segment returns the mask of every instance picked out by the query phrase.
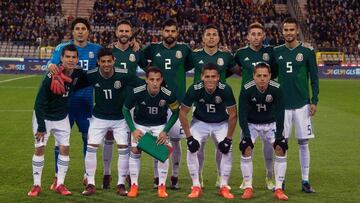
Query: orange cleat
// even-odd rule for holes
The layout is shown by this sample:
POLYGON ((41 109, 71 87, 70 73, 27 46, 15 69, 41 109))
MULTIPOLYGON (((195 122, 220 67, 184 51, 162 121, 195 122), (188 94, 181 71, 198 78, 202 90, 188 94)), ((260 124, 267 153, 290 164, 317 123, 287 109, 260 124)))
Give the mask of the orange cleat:
POLYGON ((279 188, 280 189, 276 189, 274 195, 274 197, 280 200, 287 201, 288 201, 288 197, 284 194, 283 190, 279 188))
POLYGON ((28 196, 30 197, 34 197, 39 196, 39 195, 41 191, 41 187, 38 185, 33 185, 31 190, 28 192, 28 196))
POLYGON ((240 197, 243 199, 251 199, 253 196, 253 189, 251 188, 246 188, 244 191, 242 196, 240 197))
POLYGON ((201 187, 199 186, 193 186, 192 189, 191 193, 188 195, 188 198, 199 198, 201 196, 202 192, 201 187))
POLYGON ((67 189, 65 185, 62 184, 58 186, 57 185, 56 192, 62 195, 63 196, 72 195, 72 193, 67 189))
POLYGON ((129 192, 128 192, 127 196, 131 198, 136 198, 138 195, 138 185, 137 185, 134 183, 131 187, 129 192))
POLYGON ((56 191, 57 185, 57 177, 54 177, 53 180, 53 182, 50 187, 50 190, 55 191, 56 191))
POLYGON ((234 195, 232 194, 227 186, 223 186, 220 188, 219 195, 222 196, 227 199, 233 199, 234 197, 234 195))
POLYGON ((158 186, 158 197, 161 198, 167 198, 168 196, 168 194, 167 194, 165 185, 162 184, 158 186))

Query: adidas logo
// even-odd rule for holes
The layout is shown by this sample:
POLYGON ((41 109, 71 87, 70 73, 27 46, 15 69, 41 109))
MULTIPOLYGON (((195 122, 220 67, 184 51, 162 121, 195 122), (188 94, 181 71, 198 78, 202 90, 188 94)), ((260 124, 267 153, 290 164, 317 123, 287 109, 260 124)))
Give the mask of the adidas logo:
POLYGON ((280 60, 284 58, 281 56, 278 57, 279 61, 280 60))
POLYGON ((200 99, 199 102, 204 103, 206 101, 204 99, 200 99))
POLYGON ((161 57, 161 55, 162 54, 158 53, 157 52, 156 57, 161 57))
POLYGON ((245 61, 249 61, 250 60, 247 56, 244 60, 245 61))
POLYGON ((251 101, 252 101, 256 102, 256 98, 254 96, 251 101))
POLYGON ((204 64, 203 60, 201 60, 200 59, 199 64, 204 64))
POLYGON ((93 86, 97 87, 100 87, 99 83, 97 83, 93 86))
POLYGON ((146 104, 144 101, 140 103, 143 105, 147 105, 146 104))

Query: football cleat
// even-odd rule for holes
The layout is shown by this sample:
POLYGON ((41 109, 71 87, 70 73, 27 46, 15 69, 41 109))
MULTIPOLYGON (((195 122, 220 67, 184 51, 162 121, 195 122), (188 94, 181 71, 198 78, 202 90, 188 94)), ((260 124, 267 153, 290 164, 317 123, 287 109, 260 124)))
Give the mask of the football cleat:
POLYGON ((125 185, 124 184, 120 184, 118 185, 117 186, 117 194, 121 196, 127 196, 128 192, 125 188, 125 185))
POLYGON ((167 198, 168 196, 168 194, 167 194, 165 185, 162 184, 158 186, 158 197, 161 198, 167 198))
POLYGON ((265 181, 267 189, 271 191, 274 191, 275 190, 275 186, 273 181, 272 178, 266 177, 265 181))
POLYGON ((57 177, 55 177, 54 176, 53 181, 50 187, 50 190, 55 191, 56 191, 57 183, 57 177))
POLYGON ((133 184, 130 189, 130 190, 127 195, 128 197, 132 198, 136 198, 138 195, 138 185, 134 184, 133 184))
POLYGON ((61 184, 57 186, 56 191, 58 193, 63 196, 72 195, 72 193, 68 190, 64 184, 61 184))
POLYGON ((287 201, 288 199, 288 197, 284 194, 283 190, 279 188, 280 189, 276 189, 274 195, 274 197, 280 200, 287 201))
POLYGON ((302 181, 302 191, 306 193, 315 193, 315 191, 311 186, 308 181, 302 181))
POLYGON ((96 189, 95 191, 95 185, 89 184, 88 184, 85 189, 82 193, 82 195, 89 196, 95 193, 96 189))
POLYGON ((102 188, 105 189, 110 189, 110 183, 112 179, 111 175, 104 175, 103 178, 103 183, 102 188))
POLYGON ((178 184, 178 177, 171 176, 171 182, 170 189, 174 190, 179 189, 180 189, 179 185, 178 184))
POLYGON ((194 186, 190 189, 192 189, 191 193, 188 195, 188 198, 199 198, 201 196, 202 192, 201 187, 199 186, 194 186))
POLYGON ((244 191, 242 196, 240 197, 243 199, 251 199, 253 196, 253 189, 251 188, 246 188, 244 191))
POLYGON ((227 199, 233 199, 234 197, 234 195, 232 194, 227 186, 222 186, 219 192, 219 195, 222 196, 227 199))
POLYGON ((33 185, 31 190, 28 192, 28 196, 30 197, 34 197, 39 196, 39 195, 41 191, 41 187, 38 185, 33 185))

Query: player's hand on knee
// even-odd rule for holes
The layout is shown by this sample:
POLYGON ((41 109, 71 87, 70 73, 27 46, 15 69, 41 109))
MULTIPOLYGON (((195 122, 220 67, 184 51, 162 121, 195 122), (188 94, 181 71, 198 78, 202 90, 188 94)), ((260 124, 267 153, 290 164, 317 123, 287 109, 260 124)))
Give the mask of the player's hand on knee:
POLYGON ((166 133, 162 131, 159 135, 157 139, 156 143, 160 145, 161 144, 165 144, 167 140, 168 137, 166 133))
POLYGON ((275 139, 274 145, 273 146, 275 150, 277 146, 281 147, 282 151, 283 149, 284 155, 288 149, 288 145, 287 140, 283 137, 281 138, 275 139))
POLYGON ((244 154, 246 149, 249 147, 251 147, 252 150, 254 147, 252 140, 250 137, 243 137, 239 145, 239 148, 242 153, 243 154, 244 154))
POLYGON ((38 143, 39 142, 41 141, 42 143, 44 141, 45 133, 46 132, 36 132, 35 137, 38 143))
POLYGON ((232 144, 232 140, 226 137, 225 137, 223 141, 222 141, 218 144, 218 148, 223 154, 227 154, 230 150, 232 144))
POLYGON ((188 137, 187 138, 187 144, 188 148, 191 153, 195 153, 200 147, 200 145, 198 141, 192 136, 188 137))
POLYGON ((137 129, 133 131, 132 134, 132 135, 137 142, 140 138, 141 138, 143 134, 141 130, 137 129))

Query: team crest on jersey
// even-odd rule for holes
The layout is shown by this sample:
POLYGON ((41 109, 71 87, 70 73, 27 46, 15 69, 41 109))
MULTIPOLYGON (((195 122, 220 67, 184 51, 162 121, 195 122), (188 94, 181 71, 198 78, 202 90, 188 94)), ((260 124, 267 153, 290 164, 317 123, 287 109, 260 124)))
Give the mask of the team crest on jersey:
POLYGON ((265 61, 269 61, 270 59, 270 57, 268 53, 264 53, 262 57, 263 60, 265 61))
POLYGON ((222 102, 222 100, 220 96, 215 96, 215 103, 218 104, 222 102))
POLYGON ((224 65, 224 61, 223 58, 218 58, 217 61, 217 65, 222 66, 224 65))
POLYGON ((177 50, 175 56, 176 58, 181 59, 183 56, 181 51, 177 50))
POLYGON ((94 52, 91 52, 90 50, 89 54, 89 58, 94 58, 94 52))
POLYGON ((121 87, 121 82, 117 80, 117 81, 114 82, 114 88, 116 89, 120 89, 121 87))
POLYGON ((266 94, 265 101, 269 103, 273 101, 273 99, 272 95, 268 94, 267 96, 266 94))
POLYGON ((136 58, 134 54, 130 54, 129 57, 129 61, 134 62, 136 61, 136 58))
POLYGON ((165 106, 166 102, 165 100, 161 99, 159 102, 159 106, 161 107, 165 106))
POLYGON ((298 53, 296 57, 296 61, 300 62, 303 61, 303 54, 302 53, 298 53))

